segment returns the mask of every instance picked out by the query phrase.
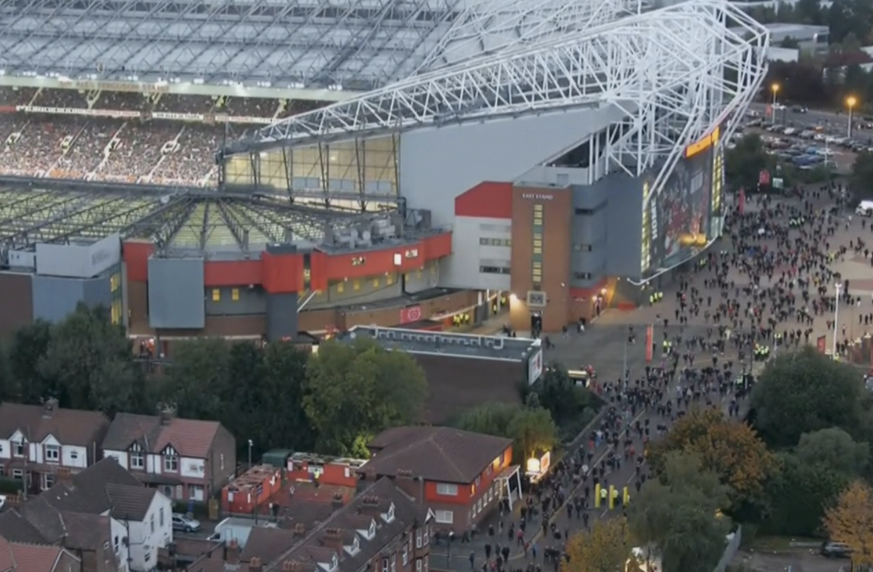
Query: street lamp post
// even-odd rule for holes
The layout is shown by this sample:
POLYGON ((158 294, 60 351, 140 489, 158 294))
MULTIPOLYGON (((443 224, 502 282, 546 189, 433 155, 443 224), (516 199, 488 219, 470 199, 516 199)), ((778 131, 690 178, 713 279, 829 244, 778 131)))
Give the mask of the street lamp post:
POLYGON ((778 83, 774 83, 771 85, 772 97, 772 123, 776 124, 776 115, 777 95, 780 89, 780 85, 778 83))
POLYGON ((853 96, 849 96, 846 101, 848 109, 848 123, 847 134, 848 138, 852 138, 853 126, 853 110, 857 103, 857 99, 853 96))
POLYGON ((836 296, 834 317, 833 334, 832 356, 835 360, 837 356, 837 341, 838 331, 839 311, 840 297, 842 288, 842 284, 838 282, 835 285, 836 296))
POLYGON ((252 466, 252 454, 253 442, 250 438, 248 441, 248 467, 251 468, 252 466))

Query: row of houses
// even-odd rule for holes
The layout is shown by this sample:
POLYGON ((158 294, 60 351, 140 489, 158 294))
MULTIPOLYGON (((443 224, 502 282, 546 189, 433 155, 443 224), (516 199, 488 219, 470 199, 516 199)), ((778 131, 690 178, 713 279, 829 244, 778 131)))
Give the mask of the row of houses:
POLYGON ((178 419, 169 409, 156 416, 118 414, 111 422, 100 413, 59 408, 51 399, 41 406, 0 403, 0 475, 25 482, 27 495, 7 496, 0 512, 0 572, 148 572, 161 564, 199 572, 429 572, 429 540, 435 531, 465 531, 479 523, 502 502, 511 502, 521 495, 520 467, 512 464, 512 440, 441 427, 397 427, 379 434, 369 444, 369 460, 333 459, 302 453, 288 455, 286 467, 260 466, 238 474, 235 439, 217 422, 178 419), (259 517, 238 520, 223 533, 206 539, 172 535, 173 501, 201 501, 221 497, 223 507, 244 506, 240 512, 259 517), (40 565, 30 564, 39 553, 40 565))
POLYGON ((59 469, 67 469, 73 473, 83 470, 105 457, 111 457, 142 482, 161 491, 169 499, 183 501, 203 501, 217 493, 237 472, 235 439, 219 422, 180 419, 168 408, 154 416, 118 413, 112 421, 99 412, 59 408, 55 399, 49 399, 42 406, 5 403, 0 404, 0 476, 23 481, 29 492, 47 491, 55 485, 59 469))

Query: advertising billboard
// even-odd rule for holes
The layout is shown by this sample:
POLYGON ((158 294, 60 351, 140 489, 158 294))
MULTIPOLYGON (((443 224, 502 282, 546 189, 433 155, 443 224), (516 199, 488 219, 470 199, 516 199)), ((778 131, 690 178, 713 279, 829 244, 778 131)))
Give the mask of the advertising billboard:
POLYGON ((543 372, 543 354, 542 349, 537 349, 529 359, 528 364, 528 383, 531 385, 538 381, 543 372))
POLYGON ((644 213, 644 258, 648 263, 645 267, 650 271, 668 267, 681 262, 694 254, 695 249, 703 247, 717 232, 713 209, 720 202, 721 180, 714 177, 715 170, 722 162, 715 157, 719 133, 717 129, 685 150, 683 158, 679 160, 660 193, 650 201, 644 213), (718 193, 717 201, 712 193, 718 193))

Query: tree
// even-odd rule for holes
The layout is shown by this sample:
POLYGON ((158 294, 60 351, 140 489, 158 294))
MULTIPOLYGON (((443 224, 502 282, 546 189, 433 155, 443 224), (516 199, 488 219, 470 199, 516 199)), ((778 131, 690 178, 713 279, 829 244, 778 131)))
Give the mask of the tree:
POLYGON ((775 460, 764 444, 749 426, 726 419, 720 411, 708 409, 692 412, 680 419, 666 437, 649 447, 649 458, 656 471, 663 472, 668 454, 675 452, 686 452, 696 455, 704 470, 712 471, 728 488, 734 509, 747 502, 754 503, 761 500, 765 483, 776 467, 775 460))
POLYGON ((16 379, 12 376, 9 360, 8 350, 6 346, 0 346, 0 402, 7 401, 17 401, 20 397, 20 387, 16 379))
POLYGON ((549 411, 541 407, 533 407, 499 403, 488 403, 466 411, 453 425, 457 428, 473 432, 509 438, 513 440, 515 461, 520 463, 539 452, 551 451, 557 442, 557 429, 549 411))
POLYGON ((531 395, 537 395, 537 402, 526 401, 526 405, 541 406, 548 410, 551 414, 552 418, 563 434, 574 438, 593 418, 596 413, 599 404, 595 401, 593 394, 570 378, 566 369, 559 364, 554 364, 546 369, 541 379, 533 388, 531 395))
POLYGON ((23 404, 38 404, 52 394, 57 394, 57 388, 49 387, 48 382, 40 373, 38 369, 40 360, 45 354, 48 348, 51 336, 51 323, 42 320, 38 320, 33 323, 18 329, 15 333, 9 346, 9 372, 20 391, 20 399, 23 404))
POLYGON ((857 479, 851 483, 838 497, 835 505, 826 510, 823 524, 830 540, 846 544, 852 551, 851 557, 854 566, 873 566, 873 492, 867 484, 857 479))
POLYGON ((727 503, 727 491, 713 472, 704 469, 699 459, 694 454, 673 452, 667 455, 663 462, 664 468, 658 478, 647 481, 638 496, 629 506, 628 520, 633 537, 641 544, 655 544, 660 552, 663 572, 684 572, 688 570, 710 570, 714 568, 723 553, 726 543, 725 536, 730 528, 730 520, 719 512, 727 503))
POLYGON ((869 444, 855 442, 850 435, 841 429, 834 427, 803 434, 795 451, 798 460, 808 465, 815 465, 820 464, 842 473, 853 476, 859 476, 867 466, 869 458, 869 444))
POLYGON ((514 449, 523 454, 525 459, 530 458, 538 454, 551 451, 557 442, 557 428, 549 411, 541 407, 524 407, 519 409, 507 428, 508 437, 512 438, 514 442, 514 449))
POLYGON ((743 187, 747 189, 756 188, 760 171, 767 168, 769 164, 769 159, 760 136, 756 134, 750 134, 739 140, 734 148, 727 151, 725 157, 725 177, 733 189, 743 187))
POLYGON ((165 400, 175 406, 179 416, 194 419, 224 420, 225 405, 222 401, 222 396, 227 395, 228 391, 230 364, 230 353, 227 340, 218 338, 204 338, 182 341, 176 345, 171 366, 168 371, 165 392, 165 400))
POLYGON ((868 151, 863 151, 857 154, 852 166, 850 176, 850 186, 853 191, 865 197, 873 196, 873 154, 868 151))
POLYGON ((122 327, 111 323, 107 309, 102 307, 92 308, 80 303, 75 310, 61 322, 51 327, 48 345, 37 361, 37 377, 47 382, 47 387, 58 399, 62 407, 99 410, 110 416, 119 411, 137 411, 143 406, 142 399, 145 394, 143 372, 134 364, 131 345, 122 327))
POLYGON ((774 449, 796 446, 802 434, 832 427, 842 428, 851 435, 857 435, 863 423, 862 398, 862 380, 853 367, 830 359, 809 346, 799 350, 782 352, 768 363, 752 393, 751 406, 755 414, 755 426, 763 440, 774 449))
POLYGON ((763 530, 769 534, 803 536, 817 536, 820 532, 821 525, 827 504, 849 484, 850 477, 822 463, 809 464, 793 454, 784 453, 779 456, 779 470, 766 486, 767 510, 762 523, 763 530))
POLYGON ((615 572, 628 569, 627 562, 633 559, 633 543, 630 536, 630 530, 624 518, 596 521, 589 532, 579 532, 571 537, 566 548, 567 559, 562 562, 561 572, 615 572))
POLYGON ((331 341, 320 346, 318 354, 310 359, 303 403, 309 422, 316 428, 318 448, 320 452, 364 456, 367 451, 363 446, 372 435, 389 427, 418 421, 427 392, 427 385, 424 374, 412 357, 405 353, 387 351, 369 340, 356 340, 352 345, 331 341))

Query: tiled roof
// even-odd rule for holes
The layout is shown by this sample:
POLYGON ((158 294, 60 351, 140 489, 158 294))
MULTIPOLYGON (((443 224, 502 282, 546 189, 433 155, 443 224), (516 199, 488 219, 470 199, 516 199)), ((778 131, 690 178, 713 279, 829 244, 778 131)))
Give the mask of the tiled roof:
POLYGON ((249 559, 259 556, 264 565, 264 572, 277 572, 283 570, 284 563, 289 561, 299 564, 301 572, 317 572, 320 564, 329 564, 332 557, 337 556, 339 561, 338 572, 359 572, 390 543, 414 526, 424 525, 427 517, 427 510, 415 502, 387 478, 383 478, 369 487, 353 501, 338 511, 330 518, 309 532, 292 546, 277 556, 271 556, 270 563, 265 557, 255 553, 255 547, 246 546, 246 554, 249 559), (350 545, 356 536, 359 542, 359 549, 354 555, 333 543, 339 540, 342 546, 350 545), (359 531, 368 529, 374 521, 376 525, 376 533, 371 539, 359 531), (394 508, 393 519, 386 518, 392 504, 394 508))
POLYGON ((7 439, 20 430, 30 442, 40 442, 50 435, 54 436, 63 445, 87 446, 101 438, 109 423, 108 419, 100 412, 69 409, 55 408, 49 416, 44 407, 39 405, 25 405, 6 402, 0 404, 0 438, 7 439))
POLYGON ((57 546, 28 544, 10 543, 9 546, 16 564, 15 572, 53 572, 56 563, 64 549, 57 546))
POLYGON ((182 419, 174 418, 162 425, 160 417, 120 413, 115 417, 103 442, 104 450, 126 451, 134 442, 138 442, 147 452, 160 453, 170 444, 181 456, 206 459, 216 434, 220 427, 219 422, 182 419))
POLYGON ((78 550, 89 551, 100 551, 105 543, 111 540, 111 530, 110 517, 90 514, 63 512, 62 516, 66 529, 66 535, 63 542, 65 547, 78 550))
POLYGON ((49 503, 47 498, 41 495, 32 499, 23 505, 20 510, 24 518, 38 530, 45 541, 52 543, 60 541, 65 534, 66 530, 60 511, 49 503))
POLYGON ((254 557, 260 558, 262 562, 268 563, 277 559, 286 551, 292 548, 300 539, 292 530, 277 528, 253 527, 249 535, 240 557, 241 561, 248 562, 254 557))
MULTIPOLYGON (((59 483, 39 496, 36 500, 43 499, 57 510, 90 514, 101 514, 109 510, 114 517, 127 520, 140 521, 144 516, 155 494, 158 494, 156 490, 147 488, 123 468, 112 458, 106 458, 73 476, 73 484, 59 483)), ((27 502, 25 509, 31 504, 27 502)))
POLYGON ((48 542, 41 532, 18 512, 14 510, 8 510, 0 514, 0 536, 12 542, 20 542, 36 544, 41 543, 48 542))
POLYGON ((2 536, 0 536, 0 572, 9 572, 15 570, 15 560, 12 553, 9 542, 2 536))
POLYGON ((511 439, 470 432, 447 427, 410 427, 388 429, 374 438, 368 446, 374 454, 363 470, 381 476, 395 476, 401 471, 410 471, 413 476, 432 481, 463 484, 472 483, 488 465, 503 454, 506 449, 512 445, 511 439))

